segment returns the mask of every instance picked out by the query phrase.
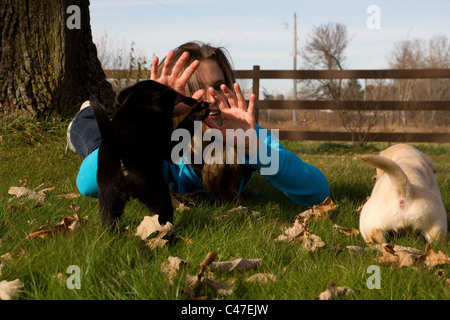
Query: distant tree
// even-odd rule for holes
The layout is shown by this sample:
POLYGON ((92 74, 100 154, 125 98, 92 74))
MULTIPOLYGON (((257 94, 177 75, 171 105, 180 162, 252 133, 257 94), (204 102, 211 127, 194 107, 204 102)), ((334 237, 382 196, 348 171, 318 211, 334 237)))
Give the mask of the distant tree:
MULTIPOLYGON (((337 70, 343 70, 343 66, 345 58, 344 52, 350 40, 346 26, 339 23, 328 23, 313 28, 305 45, 304 49, 299 52, 304 60, 304 69, 337 70)), ((329 80, 309 81, 305 83, 311 97, 325 99, 339 99, 341 94, 342 84, 342 80, 329 80)))
POLYGON ((88 0, 3 0, 0 9, 0 120, 13 118, 22 114, 28 114, 38 117, 46 117, 54 113, 64 115, 73 115, 83 101, 87 99, 91 93, 95 93, 105 105, 112 105, 114 93, 110 84, 106 81, 105 76, 97 56, 97 50, 92 41, 88 0))
MULTIPOLYGON (((304 86, 301 91, 302 95, 308 99, 317 100, 331 100, 338 108, 337 113, 345 130, 351 134, 353 145, 362 146, 369 141, 367 139, 369 133, 376 123, 378 118, 377 105, 374 101, 371 111, 354 108, 349 110, 344 108, 344 102, 350 104, 354 101, 364 100, 364 90, 357 79, 344 80, 340 79, 334 80, 322 79, 320 80, 310 80, 302 82, 304 86)), ((329 23, 314 27, 309 37, 301 54, 305 62, 305 68, 310 69, 333 70, 344 70, 345 51, 351 39, 345 25, 337 23, 329 23)), ((381 90, 373 91, 371 92, 381 92, 381 90)), ((354 107, 358 104, 353 103, 354 107)))
MULTIPOLYGON (((389 60, 389 64, 392 69, 448 68, 450 68, 450 39, 445 35, 434 35, 431 39, 427 40, 416 38, 403 40, 395 43, 389 60)), ((394 98, 401 101, 428 100, 450 100, 450 79, 398 79, 394 81, 394 98)), ((437 117, 439 111, 425 112, 413 112, 401 111, 397 124, 405 126, 411 121, 415 123, 420 122, 431 122, 438 121, 444 124, 449 122, 444 120, 449 117, 446 112, 441 115, 444 117, 437 117)))

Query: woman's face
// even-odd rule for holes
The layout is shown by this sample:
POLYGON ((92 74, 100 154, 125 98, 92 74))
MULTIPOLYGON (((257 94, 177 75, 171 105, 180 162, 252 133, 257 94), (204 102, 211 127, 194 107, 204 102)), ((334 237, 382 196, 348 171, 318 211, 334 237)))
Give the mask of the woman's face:
POLYGON ((216 61, 208 59, 208 60, 201 60, 197 70, 199 79, 203 86, 206 91, 206 93, 203 100, 209 103, 210 107, 209 106, 210 112, 208 118, 214 121, 218 126, 222 126, 223 122, 223 118, 219 107, 217 102, 212 95, 208 92, 208 88, 212 87, 221 95, 227 100, 226 96, 224 94, 220 89, 221 84, 226 84, 225 76, 216 61))

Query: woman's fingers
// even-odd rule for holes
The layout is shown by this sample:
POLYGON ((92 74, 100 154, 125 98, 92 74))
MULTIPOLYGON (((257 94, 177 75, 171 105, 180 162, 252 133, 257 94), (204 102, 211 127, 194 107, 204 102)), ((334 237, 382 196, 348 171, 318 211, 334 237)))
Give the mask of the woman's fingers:
POLYGON ((236 83, 235 82, 234 87, 236 94, 238 102, 238 107, 243 110, 247 110, 247 107, 244 95, 243 94, 238 83, 236 83))
POLYGON ((155 56, 153 59, 151 67, 151 71, 150 80, 154 80, 156 81, 158 77, 158 70, 159 58, 155 56))
POLYGON ((197 91, 192 95, 192 98, 197 100, 198 101, 204 96, 205 92, 205 90, 203 89, 201 89, 197 91))
POLYGON ((184 52, 176 62, 172 69, 171 74, 173 77, 178 78, 182 68, 186 62, 189 57, 189 53, 188 52, 184 52))
POLYGON ((188 81, 191 77, 198 67, 200 63, 198 60, 195 60, 186 68, 182 74, 179 79, 179 81, 185 85, 186 85, 188 81))
POLYGON ((170 68, 172 61, 172 60, 174 56, 174 51, 172 50, 170 50, 165 59, 163 65, 162 69, 161 76, 166 76, 170 74, 170 68))

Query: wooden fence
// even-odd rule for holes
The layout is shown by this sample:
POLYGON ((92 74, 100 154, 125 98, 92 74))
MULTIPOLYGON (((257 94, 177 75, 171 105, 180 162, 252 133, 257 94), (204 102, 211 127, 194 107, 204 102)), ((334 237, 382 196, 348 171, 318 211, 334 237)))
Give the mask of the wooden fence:
MULTIPOLYGON (((440 101, 431 101, 427 100, 419 101, 374 101, 363 100, 359 101, 339 101, 339 105, 330 100, 258 100, 261 79, 296 79, 300 80, 317 79, 444 79, 450 79, 450 69, 403 69, 367 70, 260 70, 260 66, 255 66, 251 70, 235 70, 236 79, 251 79, 253 91, 257 99, 256 110, 271 109, 314 110, 382 110, 400 111, 404 110, 423 111, 430 111, 437 110, 450 111, 450 100, 440 101)), ((295 140, 346 141, 360 141, 363 137, 367 141, 408 142, 427 142, 450 143, 450 133, 410 132, 367 132, 369 133, 334 131, 294 131, 280 130, 280 139, 295 140)), ((105 70, 106 78, 115 78, 121 71, 125 75, 128 71, 110 70, 105 70)), ((131 77, 138 78, 137 72, 132 72, 131 77)))

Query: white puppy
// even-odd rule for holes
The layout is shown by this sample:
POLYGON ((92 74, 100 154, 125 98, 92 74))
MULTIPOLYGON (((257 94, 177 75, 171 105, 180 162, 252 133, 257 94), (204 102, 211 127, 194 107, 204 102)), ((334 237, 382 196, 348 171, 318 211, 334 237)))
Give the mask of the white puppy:
POLYGON ((360 232, 366 242, 386 242, 385 235, 390 231, 404 231, 408 232, 419 231, 424 235, 428 242, 443 240, 447 234, 447 217, 435 176, 436 169, 432 161, 425 155, 411 146, 403 144, 397 144, 381 152, 380 156, 372 155, 364 155, 360 158, 370 165, 377 168, 377 180, 370 198, 364 205, 361 211, 360 222, 360 232))

